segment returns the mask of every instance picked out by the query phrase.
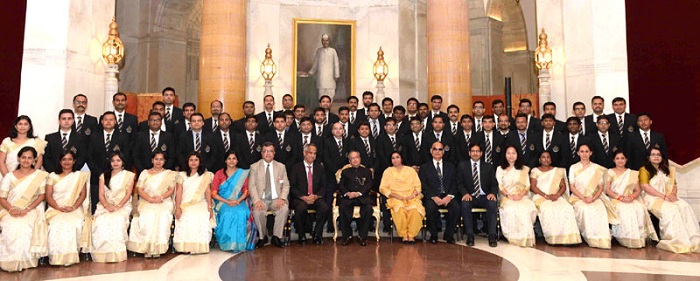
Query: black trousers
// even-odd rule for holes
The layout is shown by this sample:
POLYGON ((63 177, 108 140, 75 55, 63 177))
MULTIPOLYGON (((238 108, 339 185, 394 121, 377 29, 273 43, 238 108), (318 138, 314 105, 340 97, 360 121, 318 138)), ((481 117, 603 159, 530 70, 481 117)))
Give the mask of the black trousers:
POLYGON ((483 208, 487 209, 487 215, 486 213, 488 228, 488 233, 489 239, 496 239, 497 233, 497 216, 498 206, 497 201, 488 200, 486 195, 482 195, 477 198, 472 197, 472 201, 461 201, 461 209, 462 215, 465 225, 467 235, 474 235, 473 221, 473 217, 472 208, 483 208))
POLYGON ((308 218, 308 214, 307 210, 310 208, 316 210, 315 223, 314 232, 313 233, 314 237, 322 237, 322 232, 323 226, 328 216, 329 208, 323 198, 318 198, 320 199, 315 200, 313 204, 308 204, 304 201, 299 199, 294 199, 293 208, 295 212, 294 222, 296 230, 301 234, 304 234, 307 228, 309 222, 308 218))
MULTIPOLYGON (((446 224, 444 234, 444 239, 453 239, 454 231, 455 233, 456 224, 459 218, 460 206, 458 202, 458 198, 456 196, 447 204, 446 209, 448 210, 446 217, 446 224)), ((440 207, 430 198, 426 198, 424 204, 426 212, 427 226, 428 230, 432 237, 437 237, 438 233, 437 229, 437 225, 440 220, 439 208, 445 208, 441 206, 440 207)))
MULTIPOLYGON (((326 186, 326 193, 324 198, 323 199, 328 207, 332 209, 333 205, 334 194, 338 189, 338 184, 336 180, 334 175, 331 180, 328 180, 326 186)), ((326 217, 327 217, 328 229, 330 229, 333 227, 332 216, 329 212, 326 217)))
POLYGON ((352 230, 351 226, 353 211, 355 206, 360 206, 360 217, 357 221, 358 232, 361 239, 366 239, 368 234, 369 227, 373 210, 372 209, 373 207, 371 203, 365 203, 358 198, 352 199, 343 198, 338 200, 339 207, 340 221, 343 237, 346 239, 352 237, 352 230))

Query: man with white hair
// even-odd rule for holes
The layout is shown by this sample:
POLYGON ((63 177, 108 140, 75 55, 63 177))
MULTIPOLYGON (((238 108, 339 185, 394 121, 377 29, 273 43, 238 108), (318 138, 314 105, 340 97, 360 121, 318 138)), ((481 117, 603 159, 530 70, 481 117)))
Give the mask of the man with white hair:
POLYGON ((334 48, 329 47, 329 36, 326 34, 322 34, 322 47, 317 49, 315 54, 313 66, 308 73, 310 75, 316 75, 316 85, 319 91, 319 97, 325 95, 330 96, 332 101, 335 95, 336 83, 340 76, 339 67, 339 61, 337 53, 334 48))

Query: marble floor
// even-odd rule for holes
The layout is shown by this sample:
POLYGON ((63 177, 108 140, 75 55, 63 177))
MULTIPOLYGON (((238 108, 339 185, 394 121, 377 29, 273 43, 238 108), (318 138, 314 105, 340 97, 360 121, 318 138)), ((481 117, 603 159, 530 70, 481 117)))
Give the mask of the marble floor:
POLYGON ((467 247, 461 241, 454 245, 441 242, 435 245, 419 242, 414 245, 404 245, 398 241, 390 242, 388 238, 384 238, 378 243, 370 239, 366 248, 355 243, 345 247, 326 239, 323 245, 299 245, 294 243, 282 250, 269 245, 251 252, 236 254, 214 250, 206 255, 184 255, 168 254, 156 259, 130 258, 126 262, 114 264, 101 264, 86 262, 68 267, 43 266, 18 273, 0 272, 0 280, 122 280, 126 281, 141 280, 558 280, 630 280, 635 281, 658 280, 700 280, 700 254, 675 254, 648 247, 644 249, 628 249, 615 244, 611 250, 592 249, 584 245, 568 246, 550 246, 539 240, 535 248, 523 248, 509 245, 506 241, 499 241, 498 247, 490 248, 485 238, 477 238, 475 247, 467 247))

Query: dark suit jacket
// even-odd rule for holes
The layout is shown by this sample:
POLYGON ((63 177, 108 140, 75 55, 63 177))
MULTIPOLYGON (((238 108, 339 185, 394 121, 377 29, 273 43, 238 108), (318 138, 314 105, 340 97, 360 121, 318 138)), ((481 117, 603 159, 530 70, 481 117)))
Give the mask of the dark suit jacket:
MULTIPOLYGON (((492 165, 496 166, 500 165, 502 159, 502 155, 505 151, 506 137, 499 132, 493 130, 491 142, 492 151, 492 165)), ((485 134, 483 131, 475 134, 474 138, 476 143, 479 143, 482 147, 482 156, 481 160, 485 162, 486 156, 486 146, 485 148, 486 140, 485 134)))
MULTIPOLYGON (((139 130, 138 118, 134 115, 126 112, 124 112, 122 130, 118 131, 121 133, 127 134, 131 140, 134 136, 139 130)), ((98 129, 99 130, 103 129, 101 123, 103 116, 99 116, 98 129)), ((118 122, 119 117, 117 117, 115 125, 115 129, 119 129, 118 122)))
POLYGON ((234 134, 241 134, 245 132, 245 123, 246 119, 247 118, 243 117, 233 122, 230 128, 233 130, 234 134))
MULTIPOLYGON (((541 132, 543 129, 541 122, 541 119, 532 116, 529 118, 528 131, 537 132, 541 132)), ((517 130, 514 118, 510 118, 510 129, 511 131, 515 131, 517 130)), ((496 124, 497 123, 497 119, 495 119, 496 124)))
POLYGON ((608 119, 610 123, 609 131, 619 133, 622 137, 624 142, 627 138, 627 136, 633 132, 638 130, 637 120, 637 116, 629 113, 625 113, 623 117, 623 129, 621 133, 619 130, 617 117, 618 116, 614 113, 608 115, 608 119))
POLYGON ((370 191, 373 185, 372 172, 367 168, 359 167, 357 168, 349 168, 342 171, 339 186, 339 196, 341 196, 341 200, 348 200, 343 196, 349 192, 359 192, 363 195, 357 198, 364 204, 368 205, 373 203, 370 195, 370 191))
MULTIPOLYGON (((364 110, 362 109, 358 109, 356 112, 355 121, 350 123, 356 126, 361 122, 367 120, 367 115, 366 115, 364 110)), ((352 116, 351 115, 351 112, 349 112, 349 116, 352 116)), ((351 119, 350 117, 349 118, 348 120, 352 120, 351 119)))
MULTIPOLYGON (((47 142, 43 158, 43 166, 46 171, 50 173, 53 172, 60 172, 61 168, 59 156, 63 153, 62 140, 62 133, 58 131, 53 133, 46 135, 45 139, 47 142)), ((74 169, 79 170, 84 166, 88 150, 88 142, 86 141, 86 137, 78 133, 74 130, 72 130, 68 136, 68 140, 67 149, 72 151, 76 154, 75 157, 74 169)))
MULTIPOLYGON (((447 161, 454 162, 452 154, 454 154, 455 147, 453 135, 448 130, 443 130, 441 134, 441 142, 444 146, 444 154, 443 158, 447 161)), ((424 152, 429 160, 433 156, 429 153, 433 143, 437 141, 434 131, 427 131, 423 133, 423 137, 424 141, 421 145, 425 145, 426 149, 425 148, 424 152)))
MULTIPOLYGON (((479 161, 479 167, 480 171, 479 175, 479 179, 482 191, 486 194, 490 194, 497 195, 499 189, 499 185, 496 178, 494 166, 491 165, 483 161, 479 161)), ((458 188, 461 195, 469 194, 471 195, 475 192, 475 188, 473 178, 473 169, 471 161, 465 161, 460 163, 458 167, 459 180, 458 188)))
MULTIPOLYGON (((270 131, 275 130, 274 127, 268 125, 267 114, 265 111, 263 111, 255 115, 258 122, 257 130, 263 135, 265 135, 270 131)), ((272 118, 274 121, 275 112, 273 112, 272 114, 272 118)))
MULTIPOLYGON (((381 118, 377 118, 377 121, 379 125, 377 129, 378 129, 378 136, 376 137, 380 136, 385 133, 384 127, 385 123, 384 122, 381 118)), ((372 126, 372 121, 368 119, 368 121, 366 122, 370 123, 370 137, 376 140, 377 139, 373 137, 372 126)))
MULTIPOLYGON (((568 169, 572 165, 580 161, 580 157, 576 154, 572 154, 570 149, 571 145, 571 138, 569 134, 564 134, 565 142, 565 146, 562 152, 563 154, 563 162, 564 168, 568 169)), ((576 145, 576 151, 582 144, 586 144, 590 145, 591 143, 590 137, 586 135, 579 135, 576 145)))
MULTIPOLYGON (((213 124, 212 117, 205 119, 204 122, 203 131, 209 133, 213 133, 213 127, 212 129, 213 124)), ((243 125, 245 124, 245 120, 244 118, 243 125)), ((257 125, 260 126, 260 124, 257 125)))
MULTIPOLYGON (((308 170, 305 163, 301 162, 295 164, 292 168, 291 173, 288 174, 290 186, 290 198, 300 199, 303 196, 309 195, 308 190, 308 183, 307 174, 308 170)), ((326 174, 323 165, 314 162, 312 166, 313 168, 312 183, 313 193, 321 197, 325 196, 326 190, 326 174)))
MULTIPOLYGON (((275 147, 275 153, 274 160, 275 160, 285 165, 285 167, 288 171, 292 171, 292 169, 300 157, 303 158, 303 149, 300 144, 296 143, 299 139, 294 131, 289 130, 284 133, 283 138, 283 143, 280 145, 276 130, 273 127, 265 136, 266 140, 273 143, 275 147)), ((317 157, 319 160, 322 155, 321 147, 317 147, 317 157)))
MULTIPOLYGON (((315 162, 322 163, 322 157, 324 146, 324 140, 317 136, 312 133, 309 142, 315 144, 317 147, 317 157, 315 162)), ((303 136, 301 133, 297 133, 292 136, 297 139, 291 144, 297 146, 297 151, 299 151, 297 158, 296 157, 295 163, 302 162, 303 160, 303 136)))
MULTIPOLYGON (((438 115, 442 116, 445 123, 447 123, 449 122, 449 118, 447 114, 447 113, 440 111, 438 115)), ((433 115, 433 110, 431 109, 428 113, 427 119, 428 117, 428 123, 432 123, 433 115)))
POLYGON ((132 162, 129 156, 131 153, 131 149, 128 136, 120 133, 115 129, 110 137, 110 144, 108 149, 105 148, 105 137, 103 131, 96 131, 91 134, 88 152, 86 159, 88 166, 91 172, 91 184, 97 184, 100 174, 104 172, 110 165, 110 155, 116 151, 119 151, 126 156, 124 167, 125 170, 130 170, 132 162))
POLYGON ((555 122, 554 131, 560 134, 567 134, 568 132, 566 122, 564 122, 560 120, 555 120, 555 122))
MULTIPOLYGON (((139 123, 138 128, 138 132, 146 132, 150 131, 150 129, 148 125, 148 121, 147 120, 139 123)), ((165 122, 165 131, 174 135, 175 134, 174 125, 174 124, 165 122)), ((116 124, 115 127, 116 129, 116 124)))
MULTIPOLYGON (((347 127, 349 129, 345 130, 347 131, 347 136, 345 137, 349 138, 354 136, 358 136, 357 125, 348 122, 347 127)), ((331 137, 332 135, 332 124, 330 127, 331 133, 331 137)))
POLYGON ((392 145, 391 141, 387 133, 380 135, 377 141, 378 146, 377 153, 377 159, 379 162, 379 170, 382 171, 387 168, 391 166, 391 155, 394 151, 398 151, 400 153, 403 151, 402 138, 397 134, 394 135, 396 146, 392 145))
POLYGON ((411 166, 420 166, 430 158, 426 155, 425 151, 430 149, 426 146, 425 133, 422 134, 420 142, 420 152, 416 146, 415 137, 412 132, 405 136, 402 140, 404 150, 402 152, 402 157, 404 161, 404 165, 411 166))
MULTIPOLYGON (((419 175, 422 185, 422 192, 426 201, 433 197, 440 195, 440 182, 435 165, 434 164, 432 158, 429 158, 420 168, 419 175)), ((451 162, 447 161, 443 158, 441 165, 442 175, 443 173, 443 187, 447 195, 459 196, 458 184, 457 183, 458 178, 456 174, 456 168, 451 162)))
POLYGON ((249 169, 251 165, 261 159, 262 144, 265 142, 265 138, 261 134, 256 132, 255 137, 254 148, 251 153, 250 146, 248 140, 248 133, 238 134, 235 137, 234 145, 235 149, 238 159, 238 167, 245 169, 249 169))
POLYGON ((623 147, 620 136, 614 132, 608 131, 608 137, 607 139, 609 148, 608 153, 605 152, 601 137, 598 131, 597 131, 589 135, 591 139, 591 143, 593 154, 591 160, 596 163, 606 168, 611 168, 615 167, 614 160, 614 153, 619 150, 623 150, 623 147))
MULTIPOLYGON (((194 144, 195 140, 192 131, 187 131, 189 132, 181 136, 178 143, 178 163, 181 171, 182 170, 186 169, 188 160, 186 156, 195 150, 194 144)), ((212 142, 212 137, 211 133, 207 133, 206 131, 202 130, 201 135, 201 145, 198 151, 201 156, 201 163, 207 164, 211 160, 212 142)), ((240 165, 241 158, 238 154, 239 164, 240 165)))
POLYGON ((351 139, 352 150, 355 150, 359 152, 361 157, 361 164, 368 168, 374 168, 375 174, 379 166, 379 162, 377 158, 377 152, 378 146, 377 141, 370 136, 368 136, 370 147, 370 154, 368 155, 365 147, 364 142, 361 137, 356 137, 351 139))
MULTIPOLYGON (((643 136, 638 129, 628 135, 628 139, 626 140, 625 149, 628 160, 627 165, 629 169, 638 170, 648 158, 650 150, 647 150, 644 144, 643 136)), ((667 147, 664 135, 659 132, 650 130, 650 134, 649 138, 650 148, 657 148, 661 150, 662 154, 666 157, 668 157, 667 147)))
POLYGON ((89 137, 90 135, 98 130, 98 125, 97 118, 93 116, 86 114, 85 114, 81 129, 80 131, 76 131, 76 126, 77 122, 74 122, 72 129, 80 134, 84 135, 89 137))
POLYGON ((594 133, 597 132, 597 128, 596 124, 597 120, 595 120, 592 114, 590 115, 585 116, 585 122, 584 126, 585 131, 585 135, 589 135, 594 133))
POLYGON ((225 149, 222 135, 220 130, 218 129, 211 134, 211 148, 210 159, 206 165, 208 170, 214 172, 218 171, 226 166, 225 161, 227 156, 230 151, 235 151, 235 143, 234 143, 236 134, 229 128, 228 134, 229 142, 229 149, 227 150, 225 149))
MULTIPOLYGON (((151 132, 149 131, 143 131, 137 133, 132 139, 132 144, 133 148, 132 153, 132 158, 135 167, 138 173, 145 169, 148 169, 152 167, 152 152, 150 144, 151 132)), ((164 152, 166 157, 165 168, 168 169, 174 169, 178 162, 178 158, 177 149, 174 136, 170 133, 161 131, 157 141, 157 150, 164 152)))
MULTIPOLYGON (((182 135, 183 135, 190 130, 187 127, 187 121, 184 120, 184 118, 181 120, 177 120, 173 122, 173 132, 175 139, 179 140, 182 135)), ((166 126, 167 128, 167 123, 166 126)))
MULTIPOLYGON (((564 167, 565 159, 563 158, 569 151, 569 143, 567 142, 565 137, 562 133, 558 132, 554 129, 550 135, 550 146, 545 150, 543 144, 543 151, 548 151, 552 159, 552 166, 559 167, 564 167)), ((540 143, 542 143, 542 138, 546 138, 541 131, 540 134, 540 143)))
POLYGON ((396 122, 397 127, 398 125, 396 134, 402 136, 406 135, 411 133, 410 127, 410 123, 408 119, 406 118, 404 118, 401 122, 401 124, 397 123, 396 122))
POLYGON ((469 152, 469 145, 476 142, 475 133, 470 132, 469 141, 468 143, 464 134, 464 130, 460 128, 457 134, 454 138, 455 145, 455 149, 453 155, 453 159, 455 164, 459 164, 460 162, 465 161, 470 159, 469 152))
POLYGON ((322 162, 325 168, 327 175, 327 180, 335 180, 335 173, 344 166, 348 164, 348 160, 347 156, 352 147, 351 142, 349 138, 343 138, 342 141, 343 148, 340 151, 336 140, 333 136, 324 140, 323 150, 322 157, 322 162))
MULTIPOLYGON (((319 137, 322 139, 325 139, 331 136, 332 136, 332 123, 330 123, 326 125, 322 125, 322 133, 319 137)), ((317 132, 319 124, 313 123, 312 135, 317 135, 317 132)))
POLYGON ((163 121, 167 123, 171 123, 171 125, 179 124, 180 123, 184 121, 184 117, 183 110, 180 108, 173 105, 172 111, 171 114, 171 121, 167 121, 164 115, 163 117, 163 121))
POLYGON ((541 132, 535 132, 528 130, 526 132, 526 144, 525 153, 523 153, 520 142, 520 137, 518 131, 510 131, 508 138, 508 143, 516 147, 518 152, 522 158, 525 165, 531 168, 538 166, 538 159, 541 152, 543 150, 542 143, 540 136, 541 132))

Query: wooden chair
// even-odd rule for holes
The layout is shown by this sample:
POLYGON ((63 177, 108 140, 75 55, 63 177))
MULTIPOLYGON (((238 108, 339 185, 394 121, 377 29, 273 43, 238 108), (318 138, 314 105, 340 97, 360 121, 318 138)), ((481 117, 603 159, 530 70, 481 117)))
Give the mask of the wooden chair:
MULTIPOLYGON (((376 200, 376 204, 372 206, 373 211, 372 215, 376 221, 375 226, 375 236, 377 241, 381 240, 380 239, 379 232, 379 225, 381 222, 380 198, 379 194, 372 191, 370 194, 371 196, 375 196, 376 200)), ((338 191, 333 195, 334 197, 332 207, 332 217, 334 228, 334 232, 333 241, 337 241, 338 231, 337 221, 339 217, 339 208, 336 203, 338 194, 338 191)), ((342 171, 352 166, 348 164, 336 172, 336 179, 339 184, 340 178, 342 171)), ((355 205, 353 212, 353 218, 360 218, 360 207, 355 205)))
MULTIPOLYGON (((285 225, 285 241, 284 241, 286 245, 289 245, 291 241, 291 229, 293 225, 293 221, 295 216, 295 212, 292 208, 289 212, 288 220, 286 224, 285 225)), ((310 214, 317 214, 316 210, 312 209, 307 209, 307 213, 310 214)), ((305 231, 307 230, 302 230, 296 229, 298 235, 301 231, 305 231)))

